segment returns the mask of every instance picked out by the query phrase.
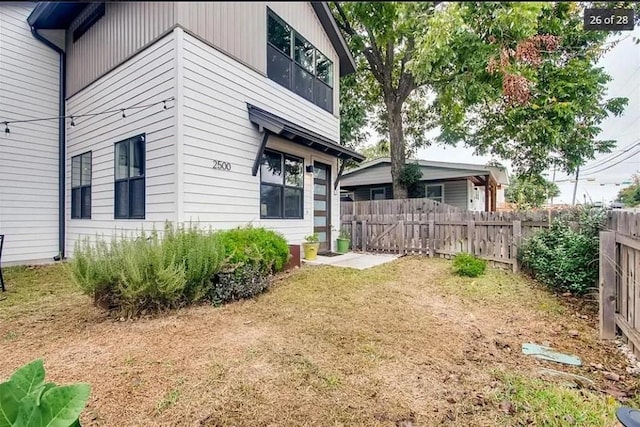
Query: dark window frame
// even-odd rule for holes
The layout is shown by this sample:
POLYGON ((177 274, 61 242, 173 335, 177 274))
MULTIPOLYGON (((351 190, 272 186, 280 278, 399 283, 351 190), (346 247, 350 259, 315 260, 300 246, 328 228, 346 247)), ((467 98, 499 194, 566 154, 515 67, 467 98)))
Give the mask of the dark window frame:
POLYGON ((274 11, 267 7, 267 77, 284 87, 326 111, 333 114, 334 110, 334 104, 333 99, 334 95, 333 88, 335 65, 331 59, 317 48, 285 21, 277 15, 274 11), (289 28, 290 34, 290 46, 288 55, 283 52, 269 40, 269 19, 272 18, 285 27, 289 28), (275 75, 269 75, 269 66, 270 48, 288 60, 288 81, 285 85, 280 81, 275 79, 275 75), (298 62, 295 57, 295 41, 297 37, 311 46, 313 50, 313 72, 309 72, 306 67, 298 62), (296 89, 296 67, 308 75, 312 77, 311 99, 303 93, 299 93, 296 89), (330 63, 331 75, 331 85, 318 76, 317 62, 319 53, 330 63), (317 88, 318 83, 322 84, 330 93, 328 100, 328 105, 319 101, 324 99, 317 88))
POLYGON ((71 219, 91 219, 92 195, 92 151, 88 151, 71 157, 71 219), (89 184, 83 183, 83 173, 82 173, 84 164, 83 159, 88 155, 89 159, 89 167, 91 168, 89 178, 89 184), (80 159, 79 181, 80 185, 74 185, 74 159, 78 158, 80 159), (88 197, 89 201, 88 208, 88 212, 82 209, 85 205, 84 200, 87 195, 86 191, 88 188, 88 197), (78 191, 80 194, 80 207, 76 206, 75 201, 78 200, 74 196, 78 191))
POLYGON ((79 39, 97 22, 104 16, 106 11, 106 7, 105 3, 100 3, 84 20, 83 22, 79 24, 77 28, 73 31, 72 38, 73 44, 79 39))
POLYGON ((280 188, 280 194, 281 204, 280 208, 281 214, 280 216, 272 216, 262 215, 262 210, 260 213, 260 219, 267 219, 298 220, 304 219, 304 202, 305 166, 304 159, 293 155, 270 149, 265 149, 263 155, 267 153, 279 155, 280 156, 282 175, 282 184, 269 182, 264 182, 262 179, 262 173, 260 173, 260 205, 262 205, 262 187, 264 186, 276 188, 280 188), (300 190, 301 194, 300 199, 300 216, 286 216, 285 201, 285 189, 291 189, 300 190), (302 173, 302 186, 300 187, 288 185, 286 183, 286 172, 285 163, 287 159, 300 162, 302 173))
POLYGON ((146 134, 144 133, 114 143, 114 219, 145 219, 146 213, 146 134), (142 143, 141 174, 133 177, 131 175, 131 164, 132 160, 131 153, 131 143, 142 143), (129 153, 127 165, 127 178, 118 178, 118 167, 117 148, 119 144, 127 144, 127 153, 129 153), (132 189, 136 187, 134 184, 139 181, 143 181, 142 194, 143 204, 142 202, 143 212, 140 216, 132 214, 133 206, 132 202, 136 195, 132 189), (118 216, 118 183, 127 182, 127 215, 118 216))

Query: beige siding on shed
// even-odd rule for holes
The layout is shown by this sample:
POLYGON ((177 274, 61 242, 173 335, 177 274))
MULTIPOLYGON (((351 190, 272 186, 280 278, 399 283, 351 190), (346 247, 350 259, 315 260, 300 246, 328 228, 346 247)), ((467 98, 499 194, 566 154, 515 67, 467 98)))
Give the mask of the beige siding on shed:
POLYGON ((468 209, 468 191, 467 180, 462 180, 460 181, 447 181, 443 182, 444 186, 444 203, 461 208, 461 209, 466 210, 468 209))
MULTIPOLYGON (((10 134, 5 134, 3 125, 0 129, 0 234, 6 234, 2 257, 3 264, 51 261, 58 251, 58 120, 24 123, 10 123, 10 134)), ((36 3, 9 4, 0 2, 0 121, 53 117, 59 115, 59 54, 34 38, 26 20, 36 3)))

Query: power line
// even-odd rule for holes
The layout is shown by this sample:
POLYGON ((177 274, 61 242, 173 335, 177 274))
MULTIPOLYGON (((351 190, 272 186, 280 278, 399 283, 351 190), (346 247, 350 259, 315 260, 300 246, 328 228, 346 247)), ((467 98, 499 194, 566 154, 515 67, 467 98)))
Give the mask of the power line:
POLYGON ((99 116, 105 114, 122 113, 122 117, 126 119, 126 110, 137 110, 149 108, 158 105, 162 104, 164 110, 168 109, 167 102, 173 101, 176 98, 172 96, 163 100, 154 103, 142 105, 135 105, 122 108, 103 111, 102 112, 78 114, 71 114, 63 116, 47 117, 41 118, 8 120, 0 121, 0 124, 5 125, 5 133, 10 133, 9 124, 24 123, 28 123, 44 121, 57 120, 71 118, 71 126, 75 126, 74 119, 78 118, 99 116))
POLYGON ((624 154, 625 153, 640 145, 640 138, 638 138, 629 145, 619 153, 608 158, 603 159, 598 161, 598 163, 593 164, 589 166, 584 167, 582 171, 588 171, 592 169, 597 168, 624 154))
POLYGON ((632 153, 626 157, 625 157, 619 161, 609 165, 601 169, 594 171, 589 172, 584 175, 592 175, 606 170, 616 165, 621 163, 626 160, 638 154, 640 154, 640 149, 632 153))

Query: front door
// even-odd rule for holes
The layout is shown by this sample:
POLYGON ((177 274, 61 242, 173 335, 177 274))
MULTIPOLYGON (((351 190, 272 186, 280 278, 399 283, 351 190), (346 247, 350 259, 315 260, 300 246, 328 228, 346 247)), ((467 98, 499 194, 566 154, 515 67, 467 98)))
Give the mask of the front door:
POLYGON ((321 163, 315 162, 314 167, 314 232, 318 234, 320 245, 318 252, 329 251, 331 247, 331 243, 330 205, 330 166, 321 163))

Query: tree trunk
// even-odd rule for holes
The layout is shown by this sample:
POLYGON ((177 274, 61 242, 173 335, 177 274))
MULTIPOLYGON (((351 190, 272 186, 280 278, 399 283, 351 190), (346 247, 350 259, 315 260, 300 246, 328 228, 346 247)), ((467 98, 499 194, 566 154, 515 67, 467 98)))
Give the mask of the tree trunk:
POLYGON ((406 187, 400 182, 400 178, 404 169, 406 161, 405 155, 406 151, 405 148, 403 127, 401 110, 402 106, 392 102, 387 103, 388 123, 390 148, 391 168, 392 182, 394 199, 404 199, 408 197, 408 192, 406 187))

